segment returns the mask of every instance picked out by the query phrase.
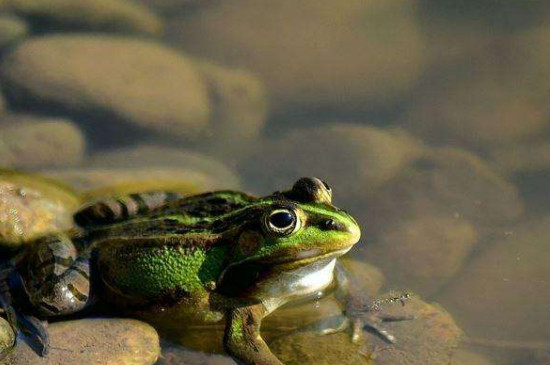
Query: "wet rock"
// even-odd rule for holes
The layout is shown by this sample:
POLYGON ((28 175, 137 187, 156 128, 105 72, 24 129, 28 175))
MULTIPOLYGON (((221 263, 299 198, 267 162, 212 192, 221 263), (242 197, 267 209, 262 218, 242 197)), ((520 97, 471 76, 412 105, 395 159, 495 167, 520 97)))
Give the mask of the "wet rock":
POLYGON ((509 227, 505 234, 498 237, 468 264, 461 273, 437 298, 455 317, 470 337, 475 340, 512 341, 535 344, 550 338, 550 319, 547 315, 547 304, 550 299, 550 284, 547 279, 550 275, 550 268, 548 264, 550 257, 550 218, 546 217, 517 227, 509 227))
POLYGON ((56 323, 48 325, 48 331, 50 335, 51 347, 49 354, 44 357, 40 357, 23 341, 19 341, 13 352, 6 361, 6 365, 76 364, 134 365, 153 365, 159 357, 160 351, 159 338, 156 332, 151 326, 139 321, 127 319, 83 319, 56 323))
POLYGON ((378 1, 345 0, 340 2, 336 8, 333 1, 306 1, 276 0, 267 11, 263 4, 251 0, 236 2, 205 3, 199 11, 179 17, 174 17, 168 25, 171 40, 181 44, 182 48, 202 57, 253 71, 265 79, 276 107, 282 104, 286 107, 336 105, 343 108, 354 107, 365 108, 365 104, 377 104, 393 100, 408 90, 417 80, 423 68, 424 60, 424 39, 416 23, 415 2, 406 0, 378 1))
POLYGON ((163 348, 162 356, 157 365, 179 365, 183 364, 188 365, 238 365, 233 359, 228 356, 195 351, 188 349, 177 347, 171 347, 167 349, 163 348))
POLYGON ((0 14, 0 50, 7 46, 20 39, 27 35, 29 30, 26 22, 20 18, 12 15, 0 14))
POLYGON ((14 248, 33 238, 52 231, 67 229, 72 226, 72 213, 80 206, 80 201, 71 190, 54 181, 33 175, 18 173, 0 169, 0 248, 14 248))
POLYGON ((21 168, 29 168, 49 166, 72 166, 82 162, 86 148, 83 133, 71 121, 61 118, 48 118, 26 115, 12 115, 0 117, 0 165, 21 168))
POLYGON ((61 108, 93 124, 94 130, 102 130, 102 139, 108 140, 111 135, 121 139, 139 130, 161 133, 176 137, 195 137, 206 128, 209 116, 209 102, 206 88, 192 62, 173 50, 154 42, 127 38, 95 35, 56 35, 31 39, 23 43, 4 59, 0 66, 0 73, 13 102, 28 107, 32 105, 38 108, 61 108))
POLYGON ((366 345, 353 345, 350 340, 350 333, 339 333, 323 336, 314 333, 302 332, 296 332, 269 342, 270 347, 285 364, 368 364, 372 359, 378 365, 395 364, 411 364, 436 365, 449 363, 462 334, 450 316, 438 306, 425 303, 416 298, 402 306, 398 305, 384 307, 384 312, 396 315, 414 315, 418 318, 410 321, 389 323, 385 325, 398 341, 395 345, 388 345, 375 335, 365 334, 366 345))
POLYGON ((389 181, 420 154, 422 149, 418 142, 402 131, 341 123, 335 123, 320 127, 295 129, 283 137, 267 143, 247 161, 243 164, 243 169, 251 181, 264 189, 271 190, 280 189, 301 176, 317 176, 325 180, 335 188, 334 197, 351 204, 356 203, 358 198, 364 196, 389 181))
POLYGON ((397 221, 410 220, 416 217, 427 216, 445 217, 449 218, 456 217, 466 220, 475 225, 476 229, 481 228, 491 228, 514 223, 523 213, 523 207, 516 187, 507 181, 480 158, 468 151, 452 148, 439 148, 428 151, 412 165, 402 171, 395 179, 368 198, 359 214, 365 230, 374 235, 384 231, 390 232, 397 221))
POLYGON ((0 5, 0 11, 11 12, 29 19, 35 27, 58 32, 65 29, 70 30, 104 31, 138 33, 149 35, 159 35, 162 31, 163 26, 160 18, 143 6, 124 0, 87 0, 76 2, 69 0, 1 0, 0 5))
POLYGON ((0 360, 3 358, 7 351, 9 351, 13 346, 15 342, 15 335, 13 330, 8 322, 4 318, 0 317, 0 360))
POLYGON ((364 259, 370 262, 375 262, 387 276, 389 282, 400 287, 417 292, 425 296, 430 296, 438 290, 462 268, 463 264, 477 241, 477 235, 476 230, 469 222, 459 218, 430 216, 420 216, 406 220, 388 223, 389 227, 380 234, 376 240, 367 243, 364 249, 364 259))
POLYGON ((196 61, 197 67, 208 87, 212 112, 208 132, 209 138, 196 147, 203 150, 205 143, 208 151, 229 161, 236 161, 250 150, 254 143, 256 143, 263 128, 267 117, 267 97, 264 85, 255 75, 243 70, 228 68, 204 61, 196 61), (234 148, 237 140, 240 148, 234 148))
POLYGON ((339 262, 345 270, 346 274, 352 281, 352 290, 357 291, 369 297, 373 297, 380 293, 380 291, 385 283, 385 278, 381 270, 377 267, 363 261, 352 258, 349 254, 347 256, 338 259, 339 262))
POLYGON ((450 365, 493 365, 494 363, 483 356, 470 351, 464 350, 459 349, 452 358, 450 365))

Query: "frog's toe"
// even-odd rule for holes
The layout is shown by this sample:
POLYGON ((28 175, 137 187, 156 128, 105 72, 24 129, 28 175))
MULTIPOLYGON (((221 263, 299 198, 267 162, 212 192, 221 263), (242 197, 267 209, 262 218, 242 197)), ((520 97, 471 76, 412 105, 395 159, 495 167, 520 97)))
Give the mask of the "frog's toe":
POLYGON ((384 327, 384 323, 389 322, 394 322, 411 320, 415 319, 415 316, 407 315, 394 315, 378 312, 372 312, 370 313, 364 314, 360 317, 352 320, 352 340, 354 343, 358 343, 362 341, 362 335, 364 330, 377 336, 387 343, 392 344, 396 343, 396 337, 384 327))

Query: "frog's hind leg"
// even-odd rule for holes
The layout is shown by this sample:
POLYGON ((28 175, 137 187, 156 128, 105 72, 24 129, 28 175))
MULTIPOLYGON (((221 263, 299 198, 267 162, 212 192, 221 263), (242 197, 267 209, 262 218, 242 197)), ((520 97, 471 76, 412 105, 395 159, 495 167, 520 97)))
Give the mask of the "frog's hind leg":
POLYGON ((184 197, 181 193, 158 191, 147 192, 118 196, 103 198, 85 206, 74 215, 74 219, 77 224, 84 227, 92 225, 111 224, 130 218, 146 214, 170 202, 183 198, 184 197))
POLYGON ((82 310, 92 304, 93 300, 90 282, 90 253, 86 250, 77 255, 77 250, 68 236, 60 233, 47 236, 37 243, 36 247, 27 257, 28 273, 24 284, 31 305, 41 316, 48 317, 73 314, 82 310))

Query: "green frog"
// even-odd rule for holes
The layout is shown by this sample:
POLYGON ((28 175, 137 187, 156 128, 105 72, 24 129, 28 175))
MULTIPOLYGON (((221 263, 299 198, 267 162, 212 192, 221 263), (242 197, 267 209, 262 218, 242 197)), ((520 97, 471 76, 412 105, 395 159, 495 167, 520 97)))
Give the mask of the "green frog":
MULTIPOLYGON (((46 235, 35 242, 3 267, 0 277, 0 303, 13 326, 31 331, 42 344, 45 353, 48 349, 48 335, 43 321, 52 317, 65 316, 81 312, 100 300, 128 313, 176 313, 183 326, 187 323, 212 323, 225 321, 224 347, 231 356, 245 364, 282 365, 260 336, 260 326, 263 318, 287 302, 319 293, 335 281, 336 258, 348 252, 360 239, 360 228, 352 215, 332 205, 332 192, 328 184, 317 178, 300 178, 290 190, 276 192, 264 197, 257 197, 234 191, 220 191, 185 197, 175 193, 153 192, 103 199, 85 206, 73 216, 78 228, 65 232, 46 235)), ((391 341, 391 337, 374 324, 370 325, 391 341)))

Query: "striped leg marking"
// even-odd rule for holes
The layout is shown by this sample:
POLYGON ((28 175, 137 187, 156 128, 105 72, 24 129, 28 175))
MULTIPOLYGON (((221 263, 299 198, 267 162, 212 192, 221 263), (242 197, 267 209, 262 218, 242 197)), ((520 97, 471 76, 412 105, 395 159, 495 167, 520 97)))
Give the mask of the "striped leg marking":
POLYGON ((89 254, 83 253, 76 258, 77 252, 71 240, 65 234, 49 235, 38 243, 35 250, 31 253, 28 259, 28 270, 29 274, 25 286, 30 301, 40 314, 46 317, 71 314, 80 311, 92 303, 90 285, 90 271, 89 254))
POLYGON ((142 193, 132 194, 122 196, 102 199, 84 207, 74 215, 74 219, 77 224, 84 227, 90 225, 107 224, 116 222, 148 213, 172 201, 178 200, 184 197, 182 194, 170 192, 146 192, 142 193))

